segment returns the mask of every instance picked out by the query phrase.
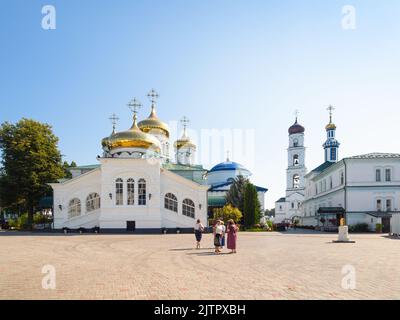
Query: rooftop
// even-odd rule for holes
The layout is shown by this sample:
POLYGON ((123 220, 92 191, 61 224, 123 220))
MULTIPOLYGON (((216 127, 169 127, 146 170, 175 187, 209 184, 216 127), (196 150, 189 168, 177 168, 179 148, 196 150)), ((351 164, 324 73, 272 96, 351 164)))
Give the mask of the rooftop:
POLYGON ((391 158, 399 158, 400 160, 400 154, 390 153, 381 153, 375 152, 377 153, 370 153, 362 155, 352 156, 354 157, 349 157, 349 159, 377 159, 386 158, 384 159, 391 158))

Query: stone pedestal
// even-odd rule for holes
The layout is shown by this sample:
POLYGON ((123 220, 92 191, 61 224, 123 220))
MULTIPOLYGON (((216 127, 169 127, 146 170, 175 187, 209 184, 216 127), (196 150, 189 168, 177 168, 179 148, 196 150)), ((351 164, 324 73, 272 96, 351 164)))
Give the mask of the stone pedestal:
POLYGON ((337 241, 333 241, 333 242, 340 243, 355 243, 355 241, 351 241, 348 234, 348 226, 340 226, 339 228, 338 239, 337 241))

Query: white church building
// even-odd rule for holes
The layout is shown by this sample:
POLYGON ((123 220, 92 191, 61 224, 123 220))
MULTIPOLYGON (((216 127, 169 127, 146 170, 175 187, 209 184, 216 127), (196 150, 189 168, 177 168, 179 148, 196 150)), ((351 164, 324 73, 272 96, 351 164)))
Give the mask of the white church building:
POLYGON ((192 230, 197 219, 207 225, 207 195, 208 185, 200 183, 202 168, 193 164, 196 147, 186 134, 185 129, 182 138, 174 143, 176 162, 175 169, 180 166, 192 174, 192 178, 187 178, 169 169, 172 165, 169 161, 169 127, 156 116, 156 93, 153 89, 148 96, 151 100, 151 112, 149 118, 137 123, 137 113, 140 103, 134 99, 129 105, 133 110, 133 124, 127 131, 115 132, 115 122, 112 134, 102 140, 103 154, 98 159, 99 165, 78 168, 72 171, 73 178, 51 184, 54 192, 54 229, 99 228, 104 231, 109 230, 118 230, 142 232, 155 232, 163 229, 192 230))
MULTIPOLYGON (((103 155, 96 158, 100 164, 71 168, 72 179, 62 179, 57 183, 50 184, 53 190, 54 229, 62 229, 99 228, 103 231, 126 231, 148 233, 158 232, 164 229, 174 232, 179 231, 192 231, 197 218, 206 226, 213 213, 211 209, 221 207, 225 204, 225 195, 236 177, 242 175, 247 178, 252 173, 241 165, 228 159, 209 170, 204 169, 202 165, 195 165, 197 147, 187 134, 186 128, 188 120, 183 118, 183 135, 171 145, 170 140, 170 130, 167 124, 160 120, 156 114, 156 101, 158 95, 153 89, 148 96, 151 101, 151 111, 149 117, 137 123, 137 110, 141 105, 135 98, 129 105, 133 112, 133 123, 130 129, 118 133, 115 129, 116 115, 110 118, 113 122, 113 129, 111 134, 102 140, 103 155), (172 147, 174 155, 169 154, 172 147)), ((266 188, 257 187, 260 202, 263 210, 266 188)))
POLYGON ((289 147, 288 151, 289 165, 287 171, 287 186, 286 197, 276 201, 276 223, 296 217, 302 226, 319 226, 322 230, 336 231, 342 217, 347 225, 352 226, 362 224, 368 226, 368 231, 375 231, 378 225, 382 226, 382 232, 391 232, 392 227, 391 218, 400 214, 400 154, 388 153, 373 153, 343 158, 339 162, 339 150, 340 144, 336 139, 336 126, 332 120, 332 112, 334 108, 331 105, 328 109, 330 113, 329 123, 325 127, 327 138, 323 145, 324 155, 324 162, 316 168, 307 173, 304 164, 304 128, 296 122, 289 130, 289 147))

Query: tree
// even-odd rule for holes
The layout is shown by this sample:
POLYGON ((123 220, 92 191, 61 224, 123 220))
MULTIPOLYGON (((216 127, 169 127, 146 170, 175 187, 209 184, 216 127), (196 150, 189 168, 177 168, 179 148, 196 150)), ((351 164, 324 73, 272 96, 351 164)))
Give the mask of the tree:
POLYGON ((237 176, 230 188, 225 197, 228 204, 230 204, 234 207, 239 209, 242 213, 243 212, 244 206, 244 198, 245 188, 249 181, 248 179, 241 175, 237 176))
POLYGON ((256 188, 253 184, 249 183, 247 183, 245 188, 244 199, 244 223, 245 227, 250 227, 259 222, 260 216, 260 207, 261 207, 259 202, 256 188))
POLYGON ((227 204, 222 208, 218 208, 214 209, 213 214, 214 212, 214 220, 221 219, 225 222, 225 223, 231 219, 237 222, 241 220, 243 215, 241 211, 237 208, 236 208, 229 204, 227 204))
POLYGON ((28 215, 28 220, 27 224, 31 227, 35 209, 41 197, 48 195, 51 190, 47 183, 55 182, 60 178, 64 177, 65 174, 62 163, 62 158, 57 146, 58 139, 53 133, 50 125, 41 123, 30 119, 23 118, 15 124, 4 122, 0 127, 0 145, 2 156, 0 175, 0 201, 3 207, 10 208, 19 212, 27 211, 28 215))
POLYGON ((62 166, 63 166, 64 173, 64 177, 69 179, 72 178, 72 175, 70 171, 71 168, 77 167, 76 163, 74 162, 76 161, 72 161, 69 165, 67 161, 64 161, 62 166))

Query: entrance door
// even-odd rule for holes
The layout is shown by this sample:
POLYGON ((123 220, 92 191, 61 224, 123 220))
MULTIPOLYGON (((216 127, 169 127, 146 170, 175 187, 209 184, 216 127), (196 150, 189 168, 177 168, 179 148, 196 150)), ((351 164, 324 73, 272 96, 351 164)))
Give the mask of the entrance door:
POLYGON ((136 227, 136 225, 135 221, 127 221, 127 231, 134 232, 136 227))
POLYGON ((382 232, 385 233, 390 233, 390 222, 391 218, 389 217, 383 217, 382 220, 382 232))

